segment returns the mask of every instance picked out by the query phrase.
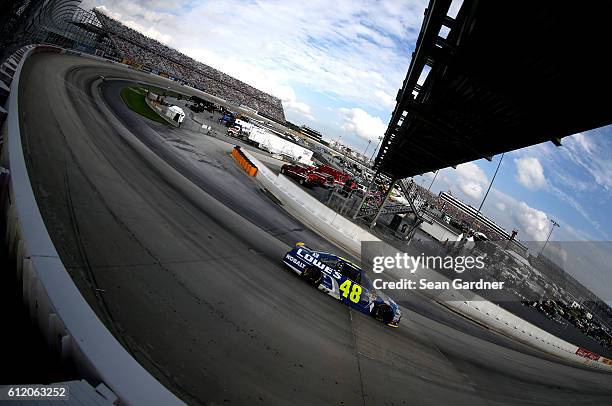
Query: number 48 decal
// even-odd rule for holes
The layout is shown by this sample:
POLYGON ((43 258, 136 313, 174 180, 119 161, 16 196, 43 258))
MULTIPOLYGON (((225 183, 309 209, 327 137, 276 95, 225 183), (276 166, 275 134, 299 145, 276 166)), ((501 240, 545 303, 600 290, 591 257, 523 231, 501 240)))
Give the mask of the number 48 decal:
POLYGON ((351 280, 347 279, 338 288, 343 292, 342 296, 346 298, 348 297, 353 303, 358 303, 360 299, 362 291, 362 287, 358 284, 354 284, 351 280), (352 289, 350 288, 352 284, 352 289))

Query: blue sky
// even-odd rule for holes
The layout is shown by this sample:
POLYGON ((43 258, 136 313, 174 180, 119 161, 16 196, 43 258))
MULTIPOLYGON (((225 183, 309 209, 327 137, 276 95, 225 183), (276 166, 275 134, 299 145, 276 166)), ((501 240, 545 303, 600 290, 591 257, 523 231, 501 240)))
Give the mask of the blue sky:
MULTIPOLYGON (((405 76, 427 1, 316 0, 302 1, 201 1, 163 0, 126 1, 114 0, 84 0, 82 7, 103 6, 111 16, 201 61, 281 98, 288 119, 299 124, 304 123, 323 132, 327 139, 341 139, 361 152, 371 140, 370 154, 379 136, 383 135, 395 103, 394 98, 405 76)), ((553 239, 568 241, 609 240, 612 233, 611 204, 612 176, 612 126, 565 138, 561 148, 547 143, 506 154, 497 179, 484 207, 484 213, 507 229, 518 228, 520 240, 545 240, 553 219, 562 225, 554 232, 553 239)), ((454 195, 477 206, 481 199, 500 157, 496 155, 492 162, 482 160, 441 171, 432 187, 434 191, 451 190, 454 195)), ((609 286, 610 266, 603 265, 586 278, 591 286, 609 286)), ((415 179, 428 187, 433 175, 426 174, 415 179)), ((612 292, 602 295, 612 298, 612 292)))

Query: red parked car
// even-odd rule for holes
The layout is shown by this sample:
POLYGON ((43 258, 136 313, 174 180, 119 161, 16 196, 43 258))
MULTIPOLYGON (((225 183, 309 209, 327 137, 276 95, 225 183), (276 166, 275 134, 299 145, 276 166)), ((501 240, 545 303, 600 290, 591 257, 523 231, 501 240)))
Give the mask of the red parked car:
POLYGON ((302 186, 315 186, 330 187, 334 185, 334 180, 332 176, 317 171, 315 167, 304 165, 298 165, 284 164, 281 168, 281 173, 297 180, 302 186))
POLYGON ((343 186, 348 179, 350 175, 345 172, 336 169, 330 166, 326 165, 322 165, 316 170, 320 173, 327 174, 333 177, 335 184, 343 186))

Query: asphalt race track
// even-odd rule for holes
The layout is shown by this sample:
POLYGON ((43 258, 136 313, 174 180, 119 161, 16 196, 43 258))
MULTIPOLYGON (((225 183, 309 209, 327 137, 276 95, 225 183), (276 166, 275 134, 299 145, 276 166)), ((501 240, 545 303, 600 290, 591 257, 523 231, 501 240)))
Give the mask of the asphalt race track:
POLYGON ((311 247, 340 251, 290 217, 238 168, 229 154, 231 146, 217 139, 148 121, 125 107, 118 94, 126 80, 169 86, 168 81, 113 65, 75 57, 52 54, 36 54, 25 64, 19 89, 22 137, 30 176, 41 211, 52 238, 73 279, 102 321, 143 366, 186 402, 194 404, 393 405, 612 405, 612 375, 564 363, 482 328, 415 294, 394 298, 404 306, 401 327, 394 330, 351 310, 309 286, 280 265, 283 254, 297 241, 306 241, 311 247))

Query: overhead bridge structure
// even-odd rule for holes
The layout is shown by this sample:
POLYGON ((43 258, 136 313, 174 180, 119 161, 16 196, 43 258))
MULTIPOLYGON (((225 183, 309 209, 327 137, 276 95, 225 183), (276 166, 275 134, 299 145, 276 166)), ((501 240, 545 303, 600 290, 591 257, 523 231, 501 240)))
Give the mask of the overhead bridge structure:
POLYGON ((573 3, 545 0, 536 2, 510 0, 490 1, 465 0, 455 18, 448 16, 451 0, 430 0, 406 78, 396 97, 397 102, 374 165, 376 170, 395 179, 399 179, 457 165, 466 162, 548 141, 560 145, 563 137, 612 123, 612 111, 605 101, 612 92, 612 69, 607 52, 610 40, 608 22, 612 9, 610 2, 594 2, 578 7, 573 3))

